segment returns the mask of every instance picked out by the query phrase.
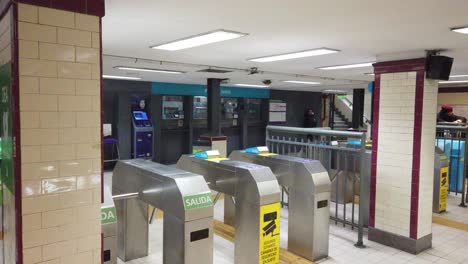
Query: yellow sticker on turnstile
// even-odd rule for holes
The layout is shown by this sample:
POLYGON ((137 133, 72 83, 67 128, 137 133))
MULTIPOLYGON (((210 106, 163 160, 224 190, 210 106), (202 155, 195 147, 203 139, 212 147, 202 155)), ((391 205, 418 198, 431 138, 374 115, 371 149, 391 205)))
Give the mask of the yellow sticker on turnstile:
POLYGON ((261 153, 257 155, 262 156, 275 156, 279 154, 274 153, 261 153))
POLYGON ((440 171, 440 177, 439 206, 439 211, 441 212, 446 210, 447 201, 448 191, 448 167, 442 167, 440 171))
POLYGON ((209 158, 207 159, 208 161, 217 162, 219 163, 221 161, 228 160, 227 158, 223 158, 218 157, 214 158, 209 158))
POLYGON ((259 253, 259 264, 279 264, 280 242, 280 203, 275 203, 269 205, 261 206, 260 211, 260 216, 259 253))

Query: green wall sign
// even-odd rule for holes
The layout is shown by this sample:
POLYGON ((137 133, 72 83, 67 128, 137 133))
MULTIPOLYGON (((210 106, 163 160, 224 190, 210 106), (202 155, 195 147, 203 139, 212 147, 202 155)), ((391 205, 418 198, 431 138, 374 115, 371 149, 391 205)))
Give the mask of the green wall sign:
POLYGON ((113 224, 117 222, 117 215, 115 207, 107 207, 105 208, 101 208, 101 225, 113 224))
POLYGON ((189 210, 207 207, 213 206, 212 196, 211 191, 207 193, 189 196, 186 196, 182 199, 184 199, 184 206, 185 210, 189 210))
POLYGON ((13 159, 13 151, 12 106, 11 97, 12 99, 11 88, 11 64, 9 63, 0 66, 0 92, 1 96, 0 105, 0 120, 1 128, 0 134, 2 137, 1 144, 2 154, 2 160, 0 170, 3 183, 12 194, 14 194, 14 182, 13 159))

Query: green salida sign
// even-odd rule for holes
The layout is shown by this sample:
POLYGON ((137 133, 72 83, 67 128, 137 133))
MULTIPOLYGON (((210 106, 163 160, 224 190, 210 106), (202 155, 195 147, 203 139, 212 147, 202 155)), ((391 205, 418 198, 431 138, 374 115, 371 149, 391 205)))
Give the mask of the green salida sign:
POLYGON ((186 196, 184 198, 184 206, 185 210, 189 210, 207 207, 213 206, 213 204, 211 192, 200 194, 196 195, 186 196))
POLYGON ((1 156, 2 160, 0 168, 0 174, 2 178, 2 182, 10 193, 14 195, 14 179, 13 160, 14 156, 13 149, 13 128, 12 115, 13 113, 11 85, 11 64, 9 63, 0 66, 0 130, 0 134, 2 138, 1 143, 1 150, 2 148, 1 156))
POLYGON ((115 207, 104 207, 106 208, 101 208, 101 225, 113 224, 117 222, 117 216, 115 207))

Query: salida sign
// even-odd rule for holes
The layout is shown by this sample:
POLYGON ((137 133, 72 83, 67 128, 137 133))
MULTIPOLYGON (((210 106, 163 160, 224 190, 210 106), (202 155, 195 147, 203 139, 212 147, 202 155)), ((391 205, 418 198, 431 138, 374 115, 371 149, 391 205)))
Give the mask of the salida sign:
POLYGON ((186 196, 184 198, 184 206, 185 210, 189 210, 207 207, 213 206, 213 204, 211 192, 207 193, 205 193, 196 195, 186 196))
POLYGON ((117 222, 117 218, 116 211, 115 207, 107 207, 105 208, 101 208, 101 224, 103 225, 116 223, 117 222))

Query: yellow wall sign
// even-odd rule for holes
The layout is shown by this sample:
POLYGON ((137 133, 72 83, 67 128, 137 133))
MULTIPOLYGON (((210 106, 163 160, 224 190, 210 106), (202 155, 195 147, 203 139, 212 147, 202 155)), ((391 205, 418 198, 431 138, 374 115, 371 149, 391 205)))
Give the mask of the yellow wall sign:
POLYGON ((441 212, 446 210, 447 201, 448 191, 448 167, 442 167, 440 171, 440 182, 439 201, 439 211, 441 212))
POLYGON ((260 216, 259 253, 259 264, 279 264, 280 242, 280 203, 275 203, 269 205, 261 206, 260 211, 260 216))

